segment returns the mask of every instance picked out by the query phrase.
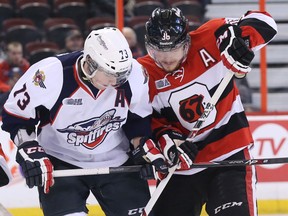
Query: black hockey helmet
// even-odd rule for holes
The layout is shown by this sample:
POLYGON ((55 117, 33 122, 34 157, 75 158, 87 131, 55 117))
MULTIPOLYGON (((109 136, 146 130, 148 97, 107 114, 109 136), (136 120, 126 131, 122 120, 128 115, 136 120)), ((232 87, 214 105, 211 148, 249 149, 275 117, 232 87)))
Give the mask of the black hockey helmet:
POLYGON ((178 47, 177 45, 182 44, 189 41, 188 30, 188 21, 183 15, 181 10, 176 7, 168 9, 163 9, 157 8, 153 11, 151 16, 149 20, 147 21, 146 26, 146 31, 145 40, 146 46, 148 45, 158 50, 164 51, 168 51, 178 47))

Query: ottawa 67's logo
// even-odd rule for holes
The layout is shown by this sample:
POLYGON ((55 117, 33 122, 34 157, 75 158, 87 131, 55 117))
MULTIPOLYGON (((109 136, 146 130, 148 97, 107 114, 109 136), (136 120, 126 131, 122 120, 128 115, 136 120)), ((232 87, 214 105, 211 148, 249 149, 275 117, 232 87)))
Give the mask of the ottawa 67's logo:
POLYGON ((118 131, 121 127, 121 123, 125 121, 125 117, 121 119, 119 116, 114 117, 117 110, 113 109, 106 112, 99 117, 95 117, 87 120, 75 123, 63 129, 58 129, 56 130, 62 133, 67 133, 67 142, 75 146, 79 146, 81 145, 88 149, 93 149, 100 145, 105 139, 108 134, 112 131, 118 131))
POLYGON ((191 131, 202 114, 207 115, 205 121, 202 126, 202 129, 214 123, 216 118, 217 112, 216 107, 211 107, 209 103, 211 99, 211 96, 208 90, 207 86, 200 83, 195 82, 188 86, 185 86, 181 89, 176 90, 171 92, 169 100, 169 103, 181 124, 183 126, 190 131, 191 131), (209 111, 209 117, 208 115, 209 111))

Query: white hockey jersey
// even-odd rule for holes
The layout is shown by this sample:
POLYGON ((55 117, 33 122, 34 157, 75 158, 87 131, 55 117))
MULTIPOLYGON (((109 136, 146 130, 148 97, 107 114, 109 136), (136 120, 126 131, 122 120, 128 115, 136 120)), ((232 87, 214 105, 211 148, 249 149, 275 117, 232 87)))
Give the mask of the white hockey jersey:
POLYGON ((128 158, 127 152, 129 149, 129 140, 138 136, 150 136, 150 118, 149 116, 152 112, 152 108, 149 102, 147 77, 145 75, 140 64, 134 59, 132 70, 127 82, 118 88, 109 87, 101 91, 81 79, 77 71, 78 59, 81 58, 82 52, 76 52, 47 58, 31 66, 16 84, 12 90, 4 107, 2 128, 10 133, 12 140, 20 127, 32 131, 38 123, 38 142, 44 149, 46 153, 71 164, 84 168, 118 166, 124 163, 128 158))

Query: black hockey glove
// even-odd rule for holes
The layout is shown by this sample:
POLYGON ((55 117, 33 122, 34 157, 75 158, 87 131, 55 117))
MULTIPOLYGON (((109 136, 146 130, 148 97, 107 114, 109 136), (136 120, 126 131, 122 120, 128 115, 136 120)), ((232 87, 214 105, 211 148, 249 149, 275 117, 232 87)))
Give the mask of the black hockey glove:
POLYGON ((131 153, 131 155, 133 159, 136 164, 144 164, 148 162, 148 163, 152 164, 155 168, 156 169, 149 169, 153 167, 145 166, 143 166, 143 168, 140 173, 141 177, 144 179, 151 179, 151 173, 153 170, 154 178, 158 179, 162 180, 161 179, 165 178, 168 173, 168 167, 165 161, 165 158, 152 140, 146 137, 142 137, 140 140, 140 143, 138 147, 134 149, 131 153))
POLYGON ((219 28, 215 32, 216 42, 221 54, 221 58, 223 63, 226 67, 234 72, 237 78, 244 78, 247 73, 251 71, 251 69, 249 66, 254 57, 254 51, 250 50, 241 36, 242 31, 240 27, 236 25, 225 24, 219 28))
POLYGON ((196 156, 198 152, 197 146, 193 143, 189 141, 186 141, 184 136, 181 134, 175 131, 167 131, 159 138, 158 143, 165 157, 168 161, 170 166, 174 166, 178 163, 177 171, 178 170, 185 170, 190 169, 196 156))
POLYGON ((44 187, 44 193, 49 193, 50 186, 53 186, 54 182, 53 175, 52 177, 53 166, 43 149, 38 143, 37 141, 27 141, 20 145, 18 148, 16 156, 16 160, 21 167, 27 184, 29 188, 36 186, 40 186, 44 187))

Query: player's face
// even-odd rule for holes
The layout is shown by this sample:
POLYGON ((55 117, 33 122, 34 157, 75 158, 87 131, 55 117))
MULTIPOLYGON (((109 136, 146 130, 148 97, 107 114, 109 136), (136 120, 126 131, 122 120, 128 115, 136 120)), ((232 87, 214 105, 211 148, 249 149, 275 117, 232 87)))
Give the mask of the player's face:
POLYGON ((120 86, 126 82, 130 74, 132 67, 132 65, 126 70, 120 72, 110 71, 107 70, 102 67, 88 55, 87 54, 86 60, 84 63, 82 70, 86 76, 95 87, 101 90, 102 90, 110 86, 114 87, 115 88, 120 86))
POLYGON ((179 46, 181 47, 168 51, 163 51, 152 49, 148 50, 148 51, 150 55, 160 67, 161 67, 167 72, 171 72, 175 71, 179 67, 182 62, 184 58, 185 52, 185 50, 183 46, 179 46))
POLYGON ((117 78, 108 74, 101 70, 98 70, 94 77, 90 80, 91 82, 97 89, 102 90, 103 90, 110 86, 115 86, 117 82, 117 78))

